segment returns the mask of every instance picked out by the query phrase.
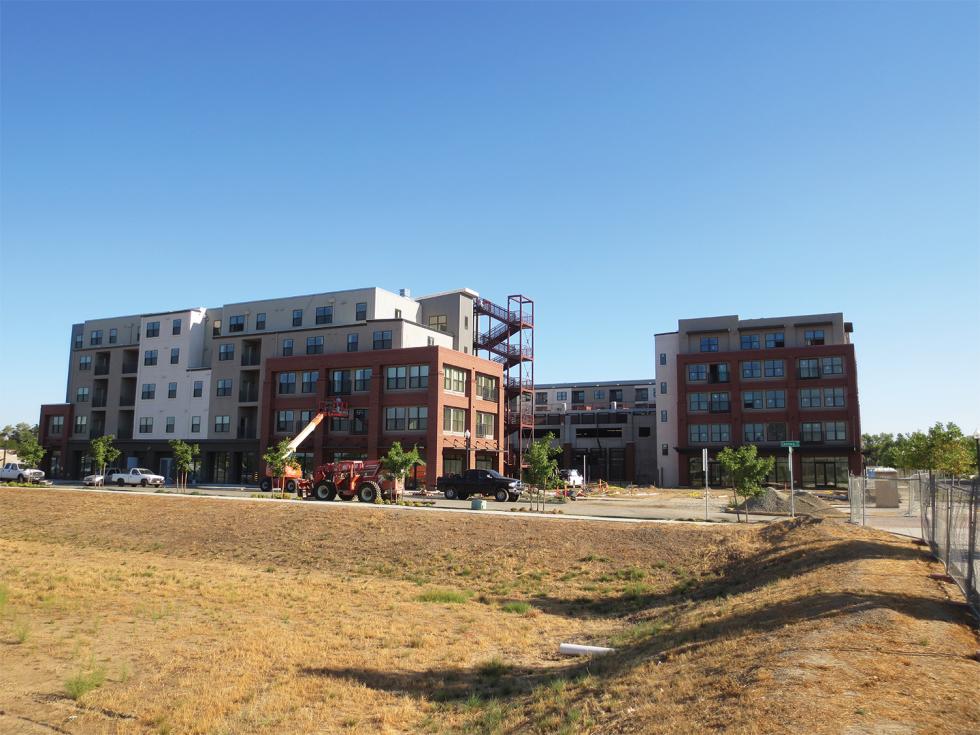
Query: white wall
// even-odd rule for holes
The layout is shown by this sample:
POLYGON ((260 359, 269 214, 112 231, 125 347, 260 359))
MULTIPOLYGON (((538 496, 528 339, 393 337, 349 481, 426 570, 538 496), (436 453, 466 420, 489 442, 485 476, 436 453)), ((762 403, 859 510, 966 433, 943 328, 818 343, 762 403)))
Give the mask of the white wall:
POLYGON ((678 391, 677 380, 677 358, 679 347, 679 336, 676 332, 655 336, 655 351, 657 418, 657 456, 659 480, 658 484, 663 487, 677 487, 679 480, 679 465, 680 457, 674 448, 678 445, 678 411, 684 409, 677 404, 678 391), (668 453, 665 457, 661 450, 664 443, 668 445, 668 453), (661 422, 661 413, 667 410, 667 422, 661 422), (666 395, 661 393, 661 383, 666 383, 667 389, 666 395), (666 354, 666 365, 661 364, 661 354, 666 354))

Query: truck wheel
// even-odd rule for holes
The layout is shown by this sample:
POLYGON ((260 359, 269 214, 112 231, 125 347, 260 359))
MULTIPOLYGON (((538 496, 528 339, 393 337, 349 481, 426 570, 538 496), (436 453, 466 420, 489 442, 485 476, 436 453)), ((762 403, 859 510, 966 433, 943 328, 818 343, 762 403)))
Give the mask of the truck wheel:
POLYGON ((315 488, 315 496, 318 501, 332 501, 336 495, 336 489, 331 483, 325 482, 320 482, 315 488))
POLYGON ((506 489, 500 488, 495 493, 495 500, 498 502, 505 502, 509 499, 509 494, 506 489))
POLYGON ((259 487, 262 492, 267 492, 271 491, 272 487, 272 483, 270 477, 263 477, 259 483, 259 487))
POLYGON ((361 502, 368 503, 374 503, 378 495, 379 489, 374 483, 368 482, 364 482, 358 489, 358 497, 361 502))
POLYGON ((19 483, 23 483, 24 481, 24 476, 23 474, 19 474, 17 478, 17 480, 19 483))
POLYGON ((121 478, 117 480, 117 485, 121 487, 125 485, 125 483, 123 479, 121 478))
POLYGON ((297 489, 296 481, 291 479, 287 481, 285 486, 285 490, 290 493, 295 493, 297 489))
POLYGON ((146 479, 142 479, 140 483, 141 486, 145 488, 147 485, 148 484, 146 479))
POLYGON ((449 487, 444 490, 444 497, 448 500, 453 500, 457 498, 457 492, 455 488, 449 487))

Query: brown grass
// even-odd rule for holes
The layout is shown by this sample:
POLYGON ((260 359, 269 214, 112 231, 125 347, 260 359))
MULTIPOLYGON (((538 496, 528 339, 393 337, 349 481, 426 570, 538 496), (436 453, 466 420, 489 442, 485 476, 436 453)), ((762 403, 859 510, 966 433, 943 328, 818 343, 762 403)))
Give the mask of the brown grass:
POLYGON ((328 506, 0 489, 0 585, 7 597, 0 619, 0 732, 206 733, 379 732, 829 732, 971 732, 980 715, 974 688, 980 666, 968 658, 977 646, 961 608, 947 602, 943 586, 925 576, 937 568, 917 547, 889 536, 828 522, 786 522, 760 529, 729 526, 627 525, 328 506), (619 653, 591 661, 560 659, 555 650, 562 641, 611 643, 619 653), (104 679, 71 700, 67 681, 104 679), (18 628, 31 633, 18 643, 18 628))

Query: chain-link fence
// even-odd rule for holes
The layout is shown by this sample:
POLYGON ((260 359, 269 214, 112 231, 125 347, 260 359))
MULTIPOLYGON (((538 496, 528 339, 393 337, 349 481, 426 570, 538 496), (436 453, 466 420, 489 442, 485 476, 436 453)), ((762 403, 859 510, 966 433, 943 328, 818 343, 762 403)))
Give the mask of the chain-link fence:
POLYGON ((916 520, 919 513, 923 489, 928 482, 928 474, 914 472, 902 475, 898 474, 872 477, 850 476, 848 483, 848 495, 850 510, 850 522, 864 525, 876 525, 867 521, 869 511, 876 518, 888 517, 909 519, 905 524, 912 527, 918 527, 916 520))
POLYGON ((978 589, 978 576, 980 572, 980 560, 978 556, 978 543, 980 539, 980 529, 978 525, 978 510, 980 506, 980 485, 976 476, 971 480, 939 477, 932 475, 924 485, 920 513, 922 537, 929 545, 934 555, 944 563, 948 573, 962 589, 974 613, 980 616, 980 593, 978 589))

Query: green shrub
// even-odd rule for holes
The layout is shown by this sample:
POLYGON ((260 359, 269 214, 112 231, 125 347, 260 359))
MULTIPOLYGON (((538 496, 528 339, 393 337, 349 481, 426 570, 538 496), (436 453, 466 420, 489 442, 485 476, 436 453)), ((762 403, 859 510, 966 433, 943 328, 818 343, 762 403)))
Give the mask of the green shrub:
POLYGON ((416 597, 416 601, 449 604, 462 604, 467 602, 470 596, 469 592, 465 592, 449 589, 432 589, 424 592, 416 597))
POLYGON ((501 608, 504 612, 513 614, 524 615, 531 613, 534 608, 528 602, 520 601, 509 601, 502 604, 501 608))
POLYGON ((80 698, 85 694, 101 686, 105 680, 105 670, 101 666, 87 671, 81 671, 74 676, 66 680, 65 685, 66 691, 71 698, 76 700, 80 698))

